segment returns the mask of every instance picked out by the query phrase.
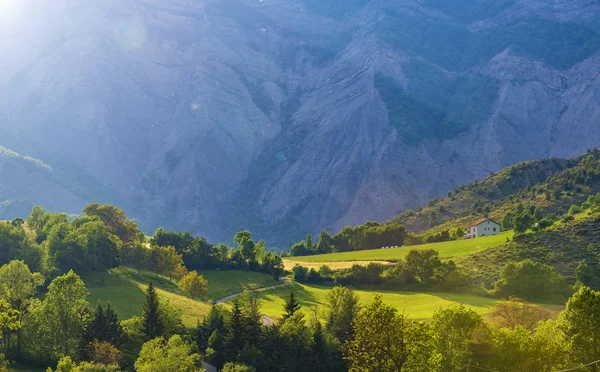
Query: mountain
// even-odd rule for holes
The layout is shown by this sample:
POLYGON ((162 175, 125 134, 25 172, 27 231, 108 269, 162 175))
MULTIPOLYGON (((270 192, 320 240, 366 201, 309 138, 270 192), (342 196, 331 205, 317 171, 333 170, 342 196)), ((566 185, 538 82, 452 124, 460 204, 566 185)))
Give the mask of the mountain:
POLYGON ((490 218, 501 222, 507 213, 523 208, 533 211, 538 209, 545 214, 553 214, 562 215, 568 212, 572 205, 580 205, 590 197, 600 192, 600 150, 594 149, 570 160, 554 158, 520 163, 510 166, 490 175, 481 181, 475 180, 449 191, 447 197, 430 200, 425 207, 416 211, 408 210, 392 218, 391 222, 404 225, 409 231, 427 236, 449 230, 455 227, 465 227, 482 218, 490 218))
MULTIPOLYGON (((14 158, 0 168, 0 204, 13 206, 11 212, 39 204, 74 212, 88 201, 110 202, 124 207, 148 232, 159 226, 190 230, 214 241, 228 239, 232 232, 246 227, 275 246, 282 246, 324 226, 333 231, 350 224, 389 219, 399 210, 414 208, 462 183, 521 161, 549 157, 570 158, 600 143, 600 99, 600 2, 593 0, 203 0, 63 1, 59 3, 22 0, 4 10, 0 24, 0 145, 23 158, 41 159, 52 171, 32 171, 14 158)), ((1 207, 0 218, 8 216, 7 207, 1 207)))

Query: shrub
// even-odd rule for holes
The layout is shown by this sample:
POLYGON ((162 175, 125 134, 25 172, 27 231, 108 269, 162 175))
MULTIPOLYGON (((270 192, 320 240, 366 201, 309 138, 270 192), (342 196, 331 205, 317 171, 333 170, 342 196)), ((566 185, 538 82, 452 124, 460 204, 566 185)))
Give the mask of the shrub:
POLYGON ((582 211, 581 207, 576 205, 572 205, 569 209, 568 213, 569 215, 573 215, 581 213, 582 211))
POLYGON ((515 296, 530 301, 551 301, 562 300, 569 296, 571 292, 569 285, 566 280, 554 267, 527 259, 527 260, 517 263, 512 262, 507 264, 502 271, 501 275, 501 279, 494 284, 494 291, 497 296, 507 298, 511 296, 515 296))
POLYGON ((574 221, 574 217, 572 215, 568 215, 566 216, 562 219, 563 224, 564 223, 567 223, 573 221, 574 221))

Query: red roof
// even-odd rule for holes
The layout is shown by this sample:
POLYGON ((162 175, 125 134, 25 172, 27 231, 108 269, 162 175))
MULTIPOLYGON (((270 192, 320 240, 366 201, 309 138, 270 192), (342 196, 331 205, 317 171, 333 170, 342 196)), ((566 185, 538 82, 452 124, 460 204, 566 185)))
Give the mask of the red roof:
POLYGON ((469 228, 472 227, 477 226, 485 222, 489 221, 498 225, 501 225, 496 222, 490 219, 484 218, 486 219, 481 219, 474 223, 469 226, 469 228))

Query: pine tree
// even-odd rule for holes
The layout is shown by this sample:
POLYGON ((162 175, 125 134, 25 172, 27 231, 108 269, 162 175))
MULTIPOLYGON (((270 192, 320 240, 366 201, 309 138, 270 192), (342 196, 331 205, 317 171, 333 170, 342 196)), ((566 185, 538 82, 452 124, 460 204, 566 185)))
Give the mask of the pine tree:
POLYGON ((284 313, 283 318, 284 321, 289 318, 293 316, 296 311, 300 309, 300 305, 292 291, 290 291, 290 295, 284 306, 285 315, 284 313))
POLYGON ((160 315, 159 302, 159 298, 152 282, 150 282, 146 293, 146 297, 143 309, 142 318, 142 330, 146 341, 151 340, 160 336, 162 336, 164 326, 160 315))
POLYGON ((226 360, 231 361, 236 361, 240 351, 241 351, 244 343, 244 320, 241 306, 238 296, 232 300, 232 312, 228 327, 228 333, 226 337, 225 347, 227 356, 226 355, 226 360))
POLYGON ((118 318, 117 312, 113 309, 109 303, 106 308, 104 312, 105 322, 105 327, 103 336, 104 340, 108 342, 114 346, 119 346, 123 343, 124 339, 124 332, 122 327, 118 318))

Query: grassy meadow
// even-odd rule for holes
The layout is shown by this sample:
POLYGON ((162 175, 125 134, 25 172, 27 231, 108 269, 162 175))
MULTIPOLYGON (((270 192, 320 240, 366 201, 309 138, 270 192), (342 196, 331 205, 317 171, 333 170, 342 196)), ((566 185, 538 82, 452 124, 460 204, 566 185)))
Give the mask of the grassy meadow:
POLYGON ((143 271, 139 277, 136 270, 128 267, 119 267, 108 273, 97 273, 82 277, 90 293, 88 300, 94 307, 100 299, 104 304, 109 302, 117 311, 121 319, 127 319, 135 315, 141 315, 147 285, 151 280, 155 285, 158 294, 163 298, 168 300, 175 307, 181 311, 184 323, 189 326, 195 325, 197 321, 207 314, 213 301, 238 292, 274 285, 279 283, 267 274, 247 271, 212 271, 200 272, 208 280, 208 292, 206 296, 197 300, 193 300, 180 290, 175 281, 170 282, 168 278, 143 271))
POLYGON ((394 261, 405 257, 410 250, 422 250, 433 249, 439 252, 440 258, 445 259, 452 259, 480 252, 489 248, 498 246, 505 243, 507 239, 512 239, 513 235, 513 231, 507 231, 494 236, 484 237, 473 239, 452 241, 394 248, 334 253, 328 254, 286 258, 283 262, 292 261, 299 264, 313 262, 317 262, 319 265, 337 262, 360 261, 394 261))
MULTIPOLYGON (((354 290, 362 304, 372 302, 375 294, 381 295, 384 302, 395 307, 412 319, 429 319, 437 309, 462 304, 482 315, 488 313, 490 309, 498 300, 470 294, 456 293, 432 293, 404 292, 380 290, 362 290, 354 290)), ((331 288, 327 286, 303 285, 295 282, 289 286, 258 293, 261 303, 261 313, 275 319, 280 318, 283 312, 283 307, 291 289, 297 297, 306 315, 312 315, 314 308, 320 313, 325 310, 327 295, 331 288)))

